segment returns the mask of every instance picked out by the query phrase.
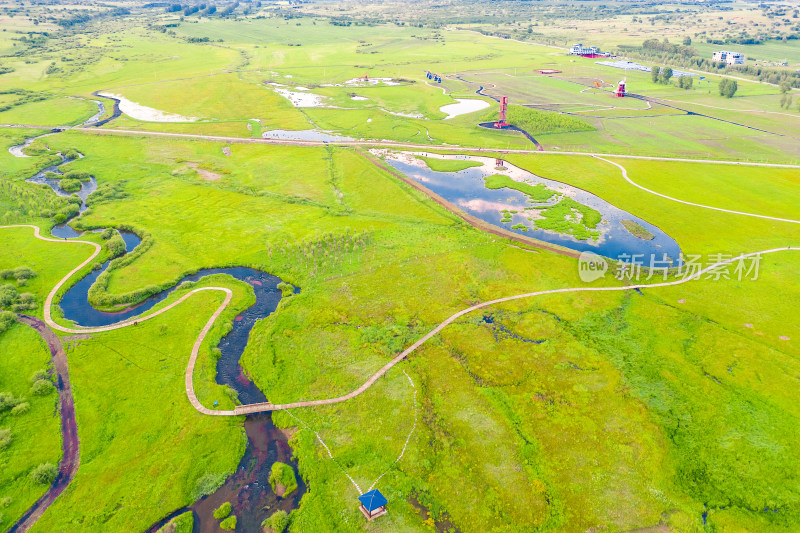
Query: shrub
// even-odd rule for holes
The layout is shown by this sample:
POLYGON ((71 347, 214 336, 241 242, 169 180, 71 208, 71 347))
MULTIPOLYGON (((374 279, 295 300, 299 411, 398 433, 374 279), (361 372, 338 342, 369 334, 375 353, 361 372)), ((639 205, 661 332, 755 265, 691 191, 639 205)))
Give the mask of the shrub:
POLYGON ((126 246, 124 241, 120 235, 115 235, 107 241, 105 246, 109 254, 109 258, 114 258, 122 256, 126 253, 126 246))
POLYGON ((0 392, 0 413, 2 413, 13 408, 22 403, 23 399, 21 398, 16 398, 10 393, 4 392, 0 392))
POLYGON ((737 81, 731 79, 725 78, 720 81, 718 86, 719 90, 721 96, 728 98, 732 98, 737 91, 738 87, 737 81))
POLYGON ((68 171, 64 176, 68 179, 75 179, 81 181, 89 181, 91 178, 91 174, 87 172, 75 171, 68 171))
POLYGON ((269 478, 269 483, 278 496, 283 497, 287 496, 297 488, 297 481, 293 469, 287 464, 279 462, 275 462, 272 466, 269 478))
POLYGON ((221 506, 216 509, 213 513, 214 518, 220 520, 225 518, 229 516, 231 512, 232 508, 231 503, 226 501, 221 506))
POLYGON ((14 269, 13 274, 14 278, 18 281, 27 280, 36 277, 36 273, 28 267, 21 266, 14 269))
POLYGON ((107 228, 101 233, 101 237, 103 240, 107 240, 114 236, 115 232, 114 228, 107 228))
POLYGON ((37 396, 44 396, 48 395, 54 391, 55 387, 53 383, 48 379, 41 379, 34 382, 31 388, 31 393, 37 396))
POLYGON ((81 188, 81 184, 80 180, 67 178, 62 178, 59 182, 59 186, 63 191, 68 192, 78 192, 81 188))
POLYGON ((236 529, 237 521, 237 516, 233 515, 223 520, 220 524, 220 528, 224 530, 231 530, 231 531, 236 529))
POLYGON ((44 463, 37 466, 31 473, 31 479, 36 483, 44 485, 52 483, 55 478, 56 478, 58 471, 57 467, 51 463, 44 463))
POLYGON ((285 282, 281 282, 276 286, 281 292, 283 298, 288 297, 294 294, 294 287, 290 284, 285 282))
POLYGON ((3 269, 5 270, 0 270, 0 278, 3 279, 11 279, 13 276, 13 270, 9 269, 3 269))
POLYGON ((11 430, 7 428, 0 428, 0 450, 4 449, 10 445, 12 439, 11 430))
POLYGON ((26 413, 29 411, 30 407, 29 403, 25 402, 24 403, 20 403, 20 404, 11 409, 11 414, 14 416, 18 416, 26 413))
POLYGON ((78 151, 74 149, 69 149, 64 155, 64 157, 68 160, 72 160, 77 159, 81 156, 80 155, 78 151))
POLYGON ((33 383, 40 380, 48 380, 50 376, 46 370, 39 370, 35 372, 34 373, 30 379, 30 382, 33 383))
POLYGON ((15 287, 9 284, 0 285, 0 308, 4 308, 8 307, 16 300, 17 296, 17 291, 15 287))
POLYGON ((262 528, 266 528, 268 527, 272 529, 273 533, 283 533, 289 522, 289 516, 284 510, 278 510, 262 522, 262 528))

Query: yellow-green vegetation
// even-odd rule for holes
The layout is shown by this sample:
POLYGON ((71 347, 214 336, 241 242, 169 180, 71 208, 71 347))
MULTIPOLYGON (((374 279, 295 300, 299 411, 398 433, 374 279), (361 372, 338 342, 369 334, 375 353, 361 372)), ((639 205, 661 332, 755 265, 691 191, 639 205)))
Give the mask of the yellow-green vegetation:
POLYGON ((634 221, 625 219, 627 220, 621 220, 621 224, 632 234, 638 238, 645 240, 652 240, 654 237, 654 235, 641 225, 634 221))
MULTIPOLYGON (((50 364, 50 351, 36 331, 28 326, 20 323, 11 323, 7 330, 0 326, 0 409, 0 528, 7 529, 48 489, 50 476, 61 456, 60 420, 56 411, 57 395, 53 393, 52 382, 46 380, 50 387, 39 385, 39 395, 32 388, 38 380, 31 381, 32 377, 42 377, 37 373, 50 364)), ((0 312, 0 325, 4 315, 0 312)))
POLYGON ((591 207, 581 204, 568 197, 564 197, 555 204, 545 207, 535 207, 539 212, 540 217, 533 221, 538 228, 572 235, 578 240, 595 239, 599 236, 599 231, 595 231, 602 218, 600 213, 591 207))
POLYGON ((273 533, 283 533, 286 529, 289 523, 289 516, 284 510, 279 510, 270 515, 262 524, 262 528, 270 528, 273 533))
POLYGON ((482 163, 474 161, 443 159, 424 157, 419 157, 419 159, 423 160, 430 169, 437 172, 456 172, 470 168, 482 166, 482 163))
POLYGON ((233 515, 221 521, 219 525, 221 530, 230 530, 232 531, 236 529, 237 521, 237 516, 233 515))
POLYGON ((281 497, 285 497, 292 493, 297 487, 297 483, 294 472, 291 466, 281 462, 275 462, 272 466, 270 471, 269 482, 273 491, 281 497))
POLYGON ((221 520, 229 516, 231 513, 232 508, 231 503, 226 501, 218 509, 214 510, 213 515, 215 519, 221 520))
MULTIPOLYGON (((510 120, 552 149, 790 162, 800 156, 793 110, 776 112, 778 88, 741 79, 731 100, 718 96, 719 75, 691 91, 652 82, 648 73, 622 71, 564 55, 559 49, 478 35, 455 26, 487 27, 453 20, 420 25, 404 9, 384 24, 382 6, 342 4, 334 19, 323 15, 341 4, 303 4, 287 11, 254 3, 234 7, 235 17, 182 15, 152 6, 60 27, 42 6, 23 6, 42 16, 37 34, 31 19, 3 18, 1 87, 2 122, 51 126, 83 120, 93 111, 85 100, 62 99, 109 89, 143 105, 204 120, 179 125, 117 117, 103 127, 142 131, 125 136, 74 129, 40 138, 16 158, 7 149, 48 128, 0 128, 0 224, 35 223, 44 231, 78 212, 76 203, 24 179, 68 156, 69 179, 95 175, 100 186, 74 227, 130 229, 144 239, 135 252, 117 259, 90 294, 100 307, 127 306, 177 283, 185 274, 206 267, 246 265, 280 276, 285 297, 274 313, 255 324, 241 362, 245 371, 273 403, 334 397, 350 391, 441 321, 476 302, 547 289, 583 287, 574 258, 515 244, 471 227, 419 192, 377 168, 355 148, 250 144, 143 135, 149 131, 255 137, 264 129, 327 129, 350 137, 488 149, 533 148, 519 133, 481 129, 470 114, 445 121, 438 107, 477 91, 511 97, 510 120), (614 82, 624 74, 632 90, 726 122, 594 89, 594 79, 614 82), (266 83, 306 88, 340 107, 294 107, 266 83), (365 75, 390 78, 399 85, 344 83, 365 75), (428 84, 423 73, 430 68, 445 76, 441 84, 428 84), (560 77, 540 76, 543 67, 562 70, 560 77), (547 105, 552 111, 533 110, 521 104, 547 105), (559 113, 585 111, 586 119, 559 113)), ((291 516, 275 512, 265 526, 305 533, 364 530, 355 487, 377 487, 388 497, 390 513, 367 526, 374 531, 424 531, 446 522, 462 531, 626 531, 656 527, 678 531, 797 531, 800 501, 796 485, 800 322, 797 318, 799 252, 765 255, 756 281, 724 277, 637 291, 564 293, 509 302, 462 316, 360 395, 347 402, 274 414, 277 426, 292 430, 291 447, 308 490, 291 516), (413 500, 431 513, 422 517, 413 500)), ((153 320, 105 333, 65 338, 81 446, 81 463, 75 478, 30 531, 140 531, 219 487, 240 462, 246 442, 240 417, 207 417, 194 410, 185 396, 184 371, 195 338, 224 296, 207 290, 153 320)), ((60 457, 60 439, 46 349, 36 332, 4 313, 0 315, 0 391, 10 408, 0 412, 0 526, 9 527, 41 494, 60 457)), ((608 162, 576 155, 494 153, 481 150, 544 177, 580 187, 666 231, 687 254, 726 254, 797 245, 797 225, 678 204, 631 186, 608 162)), ((620 159, 634 182, 688 202, 796 220, 800 179, 797 169, 620 159)), ((91 246, 34 240, 31 228, 0 229, 0 269, 13 272, 0 283, 41 303, 57 281, 89 255, 91 246), (14 271, 23 265, 36 273, 21 284, 14 271)), ((237 316, 255 301, 251 285, 217 274, 180 288, 156 309, 201 286, 229 287, 234 297, 200 348, 193 384, 202 404, 230 410, 236 396, 215 383, 215 346, 237 316)), ((535 219, 536 226, 590 239, 597 234, 598 212, 562 197, 535 219)), ((548 191, 498 175, 486 180, 491 188, 514 188, 541 200, 548 191)), ((104 245, 98 262, 121 252, 114 231, 81 237, 104 245)), ((510 29, 517 38, 554 38, 550 25, 510 29)), ((273 488, 297 484, 291 465, 276 465, 273 488)), ((429 157, 428 166, 453 172, 467 167, 429 157)), ((237 517, 228 510, 219 527, 235 530, 237 517)), ((609 276, 594 285, 622 286, 609 276)), ((42 317, 41 304, 26 312, 42 317)))
POLYGON ((194 525, 194 516, 191 510, 179 515, 168 522, 165 526, 160 529, 158 533, 192 533, 194 525))
POLYGON ((496 189, 507 188, 519 191, 527 195, 532 202, 544 202, 548 200, 556 193, 545 185, 541 183, 534 185, 527 183, 514 180, 508 176, 502 175, 493 175, 485 178, 484 183, 485 187, 489 189, 496 189))
MULTIPOLYGON (((582 119, 549 111, 545 111, 529 108, 519 105, 508 105, 507 122, 533 135, 542 134, 552 134, 568 132, 590 131, 595 129, 592 125, 582 119)), ((497 119, 495 114, 488 114, 484 118, 485 122, 497 119)))

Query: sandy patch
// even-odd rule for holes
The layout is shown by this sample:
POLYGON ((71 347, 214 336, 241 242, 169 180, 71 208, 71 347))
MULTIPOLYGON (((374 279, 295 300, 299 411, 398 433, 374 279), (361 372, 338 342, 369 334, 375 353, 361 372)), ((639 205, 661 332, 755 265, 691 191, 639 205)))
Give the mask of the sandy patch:
POLYGON ((472 99, 456 99, 456 103, 450 104, 440 107, 440 111, 445 113, 448 115, 444 120, 450 119, 462 115, 482 110, 491 106, 488 102, 482 100, 472 99))
POLYGON ((782 335, 778 338, 781 340, 787 341, 791 340, 790 337, 783 335, 782 335))
POLYGON ((221 174, 198 167, 200 166, 196 163, 191 162, 186 165, 191 168, 197 172, 203 180, 210 181, 217 181, 223 177, 221 174))
POLYGON ((112 93, 104 92, 99 92, 98 95, 116 99, 119 100, 119 107, 122 112, 132 118, 143 121, 162 122, 192 122, 199 119, 196 117, 187 117, 180 115, 163 111, 138 104, 129 100, 123 96, 112 93))
POLYGON ((356 101, 365 101, 369 100, 369 98, 361 96, 351 96, 351 100, 356 101))
POLYGON ((751 323, 746 323, 745 322, 744 327, 748 328, 752 328, 755 326, 751 323))
POLYGON ((229 146, 226 146, 222 147, 223 154, 226 156, 230 156, 231 154, 231 150, 229 146))

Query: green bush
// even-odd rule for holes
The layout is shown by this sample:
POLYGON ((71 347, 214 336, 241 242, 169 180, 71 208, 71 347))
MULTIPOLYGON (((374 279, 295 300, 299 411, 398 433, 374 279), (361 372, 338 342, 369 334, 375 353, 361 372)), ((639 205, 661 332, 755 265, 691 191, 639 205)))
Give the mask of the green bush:
POLYGON ((114 258, 122 256, 126 253, 126 246, 124 241, 121 236, 118 234, 112 237, 106 242, 105 246, 109 254, 109 258, 114 258))
POLYGON ((13 276, 13 270, 9 269, 3 269, 5 270, 0 270, 0 279, 11 279, 13 276))
POLYGON ((12 408, 11 411, 12 416, 18 416, 26 413, 29 411, 30 407, 29 403, 25 402, 24 402, 12 408))
POLYGON ((294 286, 288 283, 284 282, 280 282, 277 287, 281 292, 283 298, 288 297, 294 295, 294 286))
POLYGON ((114 228, 105 228, 101 234, 101 238, 104 240, 108 240, 109 239, 115 235, 116 231, 114 228))
POLYGON ((74 149, 69 149, 64 155, 64 157, 68 160, 72 160, 77 159, 81 156, 80 155, 78 151, 74 149))
POLYGON ((12 409, 23 402, 25 399, 14 397, 13 394, 6 392, 0 392, 0 414, 8 410, 12 409))
POLYGON ((0 308, 6 308, 12 305, 12 303, 16 300, 17 296, 17 290, 13 285, 5 284, 0 286, 0 308))
POLYGON ((213 493, 224 483, 227 476, 224 474, 207 474, 199 479, 193 492, 190 499, 196 500, 202 497, 213 493))
POLYGON ((68 171, 64 176, 68 179, 75 179, 81 181, 89 181, 91 178, 91 174, 87 172, 75 171, 68 171))
POLYGON ((81 188, 81 184, 80 180, 67 178, 62 178, 59 182, 59 186, 63 191, 68 192, 78 192, 81 188))
POLYGON ((4 449, 10 445, 12 439, 11 430, 7 428, 0 428, 0 450, 4 449))
POLYGON ((31 279, 36 277, 36 272, 31 269, 31 268, 23 266, 19 266, 13 270, 13 276, 18 282, 21 281, 31 279))
POLYGON ((51 484, 56 477, 58 472, 57 467, 51 463, 44 463, 37 466, 30 475, 33 482, 43 485, 51 484))
POLYGON ((44 396, 48 395, 54 391, 55 387, 53 383, 48 379, 41 379, 34 382, 31 388, 31 393, 37 396, 44 396))
POLYGON ((224 530, 231 530, 231 531, 236 529, 237 521, 237 516, 233 515, 223 520, 220 524, 220 528, 224 530))
POLYGON ((286 497, 297 488, 297 481, 293 469, 287 464, 279 462, 275 462, 272 466, 269 478, 269 482, 273 490, 281 497, 286 497))
POLYGON ((220 520, 225 518, 229 516, 231 512, 232 508, 231 503, 226 501, 221 506, 216 509, 213 513, 214 518, 220 520))
POLYGON ((289 521, 289 516, 284 510, 278 510, 261 523, 262 528, 271 528, 274 533, 283 533, 288 525, 289 521))
POLYGON ((33 383, 40 380, 46 380, 50 377, 47 371, 45 370, 39 370, 35 372, 34 373, 30 379, 31 383, 33 383))

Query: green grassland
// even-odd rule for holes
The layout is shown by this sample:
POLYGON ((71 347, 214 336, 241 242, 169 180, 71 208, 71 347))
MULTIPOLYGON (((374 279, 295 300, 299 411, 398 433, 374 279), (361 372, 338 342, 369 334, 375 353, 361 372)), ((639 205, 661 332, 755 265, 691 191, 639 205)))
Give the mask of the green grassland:
POLYGON ((28 411, 16 413, 9 410, 0 413, 0 428, 10 430, 11 444, 0 448, 0 503, 0 527, 7 530, 48 488, 31 479, 30 474, 35 467, 44 463, 58 464, 62 454, 61 449, 60 422, 56 409, 57 394, 53 392, 45 396, 32 395, 30 377, 36 372, 48 368, 50 364, 50 351, 36 331, 26 325, 18 323, 0 335, 0 393, 9 393, 29 406, 28 411))
MULTIPOLYGON (((800 419, 796 396, 800 331, 797 318, 799 252, 765 255, 758 280, 710 279, 638 292, 564 293, 500 304, 459 318, 363 393, 346 403, 275 413, 275 424, 295 431, 290 441, 308 491, 291 519, 290 532, 430 531, 430 522, 411 504, 418 501, 440 525, 449 521, 461 531, 627 531, 661 525, 671 531, 795 531, 800 523, 800 498, 793 468, 800 460, 795 430, 800 419), (365 526, 357 505, 358 492, 345 473, 365 491, 373 482, 389 500, 389 514, 365 526)), ((263 269, 301 289, 254 327, 242 360, 246 372, 273 403, 332 397, 352 391, 395 355, 456 311, 484 300, 539 290, 582 286, 575 259, 543 250, 530 250, 473 228, 416 190, 376 167, 358 149, 240 144, 140 136, 93 135, 76 129, 35 141, 24 160, 7 153, 31 131, 3 128, 0 183, 53 195, 22 180, 53 161, 54 152, 75 149, 86 156, 68 165, 118 192, 93 202, 77 223, 86 228, 130 225, 153 242, 131 262, 110 272, 108 286, 97 295, 128 302, 142 288, 170 286, 198 268, 239 265, 263 269), (328 235, 365 243, 309 260, 295 251, 328 235)), ((10 58, 17 71, 0 76, 0 87, 63 88, 63 95, 87 95, 102 88, 164 111, 211 119, 191 124, 154 124, 121 117, 105 127, 254 136, 252 118, 266 129, 315 127, 357 137, 491 148, 532 148, 522 136, 477 128, 475 114, 439 121, 438 107, 483 85, 520 103, 604 105, 611 96, 582 91, 585 85, 530 74, 534 68, 561 67, 565 78, 616 80, 622 71, 569 60, 560 50, 447 30, 391 25, 341 27, 320 18, 245 17, 241 20, 186 19, 170 35, 119 19, 92 26, 65 63, 55 54, 71 40, 53 37, 36 63, 10 58), (356 109, 296 108, 262 84, 268 80, 305 86, 356 109), (326 87, 364 74, 413 80, 402 85, 361 88, 326 87), (446 75, 442 91, 423 84, 426 69, 446 75), (388 112, 422 112, 428 119, 401 118, 388 112), (206 37, 223 42, 189 43, 181 37, 206 37), (61 72, 45 74, 52 59, 61 72), (371 99, 348 102, 351 92, 371 99)), ((47 510, 32 531, 140 530, 218 486, 237 465, 246 445, 240 418, 201 416, 187 402, 183 379, 191 345, 223 294, 205 291, 153 320, 67 343, 81 447, 81 465, 68 490, 47 510)), ((541 176, 580 187, 661 228, 689 254, 732 254, 797 244, 797 225, 686 206, 648 193, 625 182, 616 166, 589 156, 500 153, 496 156, 541 176)), ((799 157, 794 141, 698 116, 587 119, 596 130, 536 134, 546 147, 618 153, 786 160, 799 157)), ((723 208, 797 219, 799 170, 617 158, 635 182, 668 196, 723 208)), ((58 279, 90 254, 90 246, 33 240, 31 229, 0 229, 1 267, 27 265, 40 273, 26 287, 41 301, 58 279)), ((158 309, 196 286, 223 286, 235 294, 201 348, 193 384, 204 405, 234 406, 230 392, 216 384, 212 348, 254 295, 249 285, 218 274, 177 290, 158 309)), ((647 73, 628 73, 637 93, 729 108, 725 118, 763 123, 775 88, 745 82, 730 102, 707 93, 651 84, 647 73)), ((49 359, 33 330, 17 325, 1 335, 0 387, 24 391, 28 377, 49 359)), ((44 459, 17 455, 8 458, 9 472, 27 472, 37 463, 59 458, 58 423, 44 398, 39 401, 44 424, 14 428, 21 438, 0 454, 0 461, 21 442, 35 442, 44 459)), ((16 473, 6 491, 13 499, 1 522, 8 525, 38 493, 16 473)), ((0 199, 0 217, 14 210, 14 222, 53 223, 38 212, 0 199)), ((82 118, 77 107, 52 115, 66 123, 82 118)), ((453 172, 455 163, 428 158, 431 168, 453 172)), ((57 100, 46 100, 40 110, 20 117, 45 117, 57 100)), ((636 113, 648 113, 640 100, 624 101, 636 113)), ((774 116, 787 134, 792 116, 774 116)), ((179 20, 159 11, 153 23, 179 20)), ((621 286, 609 277, 594 285, 621 286)))
POLYGON ((483 165, 479 162, 431 158, 425 157, 419 157, 419 159, 423 160, 430 169, 437 172, 455 172, 483 165))

